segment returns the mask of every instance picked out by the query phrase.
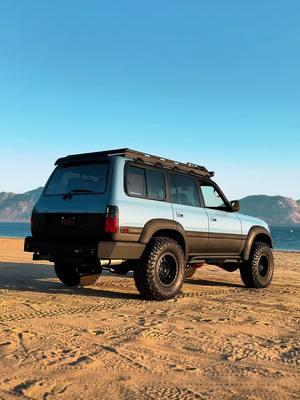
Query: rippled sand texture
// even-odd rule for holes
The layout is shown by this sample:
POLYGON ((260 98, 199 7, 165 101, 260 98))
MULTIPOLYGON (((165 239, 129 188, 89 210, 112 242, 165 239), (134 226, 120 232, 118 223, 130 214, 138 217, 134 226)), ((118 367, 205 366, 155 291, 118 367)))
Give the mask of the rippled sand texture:
POLYGON ((11 239, 0 239, 0 399, 151 399, 155 400, 162 399, 300 399, 299 291, 300 283, 300 253, 275 253, 276 271, 273 283, 267 290, 247 290, 242 286, 237 272, 231 274, 211 266, 205 266, 186 284, 180 297, 166 302, 152 302, 140 300, 131 277, 121 277, 108 274, 101 276, 95 287, 83 289, 70 289, 65 287, 56 279, 52 267, 44 263, 32 263, 30 254, 22 253, 23 240, 11 239))

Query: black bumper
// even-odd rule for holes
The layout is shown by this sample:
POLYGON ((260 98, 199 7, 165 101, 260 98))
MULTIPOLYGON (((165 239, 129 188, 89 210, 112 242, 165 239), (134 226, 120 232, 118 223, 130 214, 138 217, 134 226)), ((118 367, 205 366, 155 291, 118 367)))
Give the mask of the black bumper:
POLYGON ((145 249, 145 245, 140 243, 130 242, 101 241, 95 244, 54 242, 42 240, 37 240, 32 237, 25 237, 24 250, 26 252, 34 252, 33 259, 40 260, 48 260, 52 261, 59 258, 69 257, 80 258, 116 259, 139 259, 145 249))

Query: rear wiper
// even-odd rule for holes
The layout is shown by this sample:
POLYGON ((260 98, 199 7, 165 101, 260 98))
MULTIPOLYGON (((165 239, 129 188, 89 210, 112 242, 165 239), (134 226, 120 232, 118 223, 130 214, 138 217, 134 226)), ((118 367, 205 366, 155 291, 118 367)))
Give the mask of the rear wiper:
POLYGON ((72 194, 81 193, 94 193, 94 191, 93 190, 83 189, 73 189, 71 190, 65 194, 63 196, 64 200, 66 198, 71 198, 72 196, 72 194))

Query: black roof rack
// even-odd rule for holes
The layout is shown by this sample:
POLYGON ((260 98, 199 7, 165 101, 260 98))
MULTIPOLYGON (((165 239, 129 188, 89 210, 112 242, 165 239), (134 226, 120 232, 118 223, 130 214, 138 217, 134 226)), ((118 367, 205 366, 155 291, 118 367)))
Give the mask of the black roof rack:
POLYGON ((163 167, 174 170, 182 171, 199 175, 204 176, 209 178, 214 176, 214 172, 208 171, 205 167, 192 163, 184 163, 161 157, 133 150, 127 148, 118 149, 98 152, 71 155, 61 158, 56 161, 55 165, 62 165, 71 164, 75 162, 92 161, 96 161, 100 159, 106 159, 112 156, 123 156, 131 159, 149 164, 163 167))

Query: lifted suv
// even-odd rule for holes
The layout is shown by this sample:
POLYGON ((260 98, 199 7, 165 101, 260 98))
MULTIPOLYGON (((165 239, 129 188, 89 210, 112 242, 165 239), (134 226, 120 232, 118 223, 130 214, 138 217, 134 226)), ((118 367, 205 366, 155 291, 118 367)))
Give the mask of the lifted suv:
POLYGON ((272 280, 274 266, 270 233, 267 225, 264 221, 237 213, 239 206, 238 201, 229 202, 212 178, 213 174, 205 168, 194 164, 177 162, 127 149, 116 150, 67 156, 56 161, 56 168, 50 177, 32 213, 32 237, 25 238, 25 251, 33 252, 33 260, 52 260, 58 278, 65 284, 71 286, 91 285, 98 279, 103 267, 122 275, 133 269, 136 287, 144 298, 160 300, 172 298, 180 292, 184 279, 193 275, 197 268, 206 263, 217 265, 230 272, 239 269, 244 285, 253 288, 265 288, 272 280))

